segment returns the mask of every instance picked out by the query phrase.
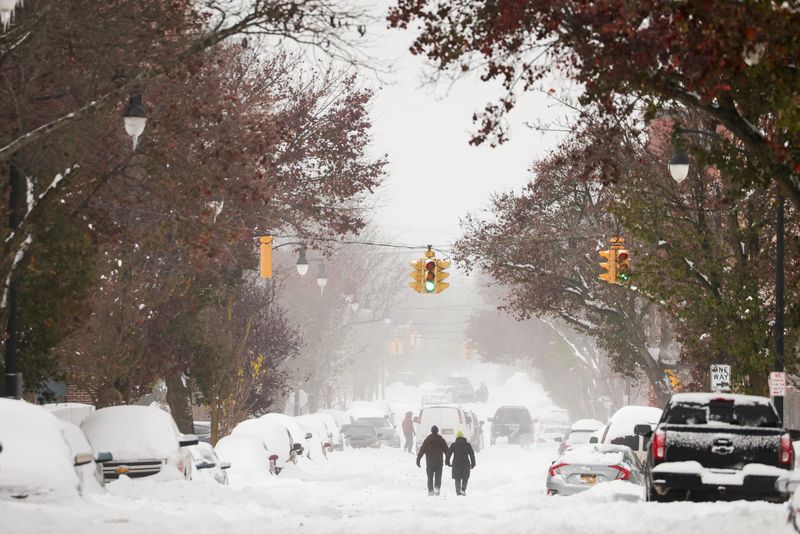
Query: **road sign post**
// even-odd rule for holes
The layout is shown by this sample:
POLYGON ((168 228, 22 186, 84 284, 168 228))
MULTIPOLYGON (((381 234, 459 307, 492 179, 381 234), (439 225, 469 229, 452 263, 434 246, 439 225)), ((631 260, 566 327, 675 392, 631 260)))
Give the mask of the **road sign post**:
POLYGON ((774 371, 770 373, 769 381, 769 385, 770 397, 784 397, 786 393, 786 373, 779 371, 774 371))

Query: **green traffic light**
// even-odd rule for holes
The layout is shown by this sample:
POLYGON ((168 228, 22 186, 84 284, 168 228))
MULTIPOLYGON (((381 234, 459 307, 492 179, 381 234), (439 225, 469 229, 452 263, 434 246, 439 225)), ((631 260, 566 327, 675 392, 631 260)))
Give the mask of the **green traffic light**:
POLYGON ((435 289, 435 282, 433 281, 426 281, 425 284, 425 290, 429 293, 434 291, 435 289))

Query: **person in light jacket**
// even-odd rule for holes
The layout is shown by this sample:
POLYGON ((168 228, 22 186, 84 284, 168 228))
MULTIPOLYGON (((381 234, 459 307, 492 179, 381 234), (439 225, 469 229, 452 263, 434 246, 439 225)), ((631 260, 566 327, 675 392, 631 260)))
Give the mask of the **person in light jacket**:
POLYGON ((450 446, 447 453, 446 466, 452 466, 452 477, 455 482, 456 494, 460 496, 464 496, 471 469, 475 468, 476 464, 474 451, 471 445, 467 440, 462 432, 458 432, 456 439, 450 446))

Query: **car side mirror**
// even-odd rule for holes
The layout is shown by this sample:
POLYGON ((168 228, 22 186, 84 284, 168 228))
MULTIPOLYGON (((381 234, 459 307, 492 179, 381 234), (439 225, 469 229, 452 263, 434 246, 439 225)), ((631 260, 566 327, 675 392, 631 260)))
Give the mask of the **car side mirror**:
POLYGON ((101 452, 99 453, 98 453, 95 461, 98 463, 103 463, 108 462, 113 460, 113 456, 111 452, 101 452))
POLYGON ((558 443, 562 443, 563 442, 563 438, 561 437, 556 437, 555 436, 554 441, 558 443))
POLYGON ((653 430, 649 424, 638 424, 634 426, 634 434, 638 436, 648 437, 653 434, 653 430))
POLYGON ((206 469, 210 469, 216 467, 216 463, 212 462, 204 461, 205 462, 196 465, 197 470, 206 469))
POLYGON ((302 451, 303 448, 301 444, 297 443, 294 443, 292 447, 292 450, 297 451, 302 451))
POLYGON ((179 447, 184 447, 196 445, 200 442, 196 435, 188 434, 184 434, 179 441, 179 447))
POLYGON ((311 433, 306 433, 305 435, 305 439, 308 440, 308 439, 312 439, 312 437, 313 437, 311 433))
MULTIPOLYGON (((788 430, 790 437, 792 441, 796 441, 800 440, 800 430, 788 430)), ((0 450, 2 450, 1 447, 0 450)))
POLYGON ((220 465, 220 469, 222 470, 226 470, 231 468, 231 463, 229 462, 222 462, 220 465))
POLYGON ((592 436, 591 438, 590 436, 589 443, 592 444, 596 444, 600 442, 596 436, 592 436))
POLYGON ((94 456, 89 453, 80 453, 75 455, 74 462, 74 466, 80 466, 89 464, 94 461, 94 456))

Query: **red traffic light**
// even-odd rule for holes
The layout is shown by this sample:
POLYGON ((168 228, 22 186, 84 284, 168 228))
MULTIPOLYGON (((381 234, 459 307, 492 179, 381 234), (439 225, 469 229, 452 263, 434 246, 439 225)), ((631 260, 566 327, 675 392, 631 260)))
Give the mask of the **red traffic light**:
POLYGON ((629 256, 627 252, 622 252, 617 255, 617 259, 621 261, 623 261, 627 260, 629 256))
POLYGON ((436 267, 436 265, 435 261, 431 260, 428 260, 425 265, 425 269, 428 271, 434 271, 436 267))

